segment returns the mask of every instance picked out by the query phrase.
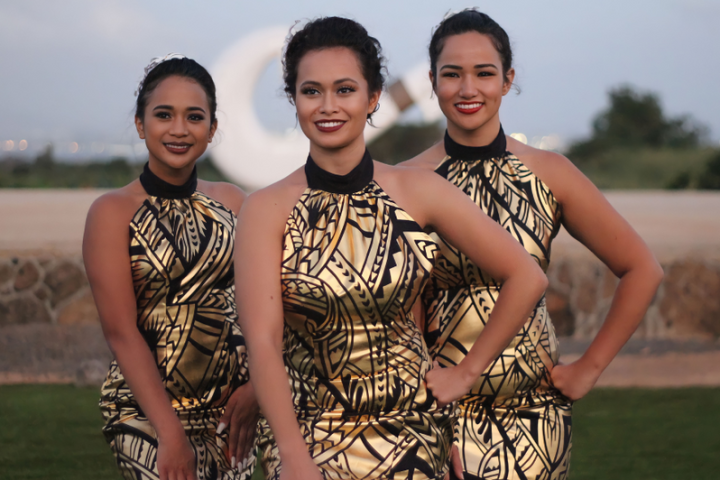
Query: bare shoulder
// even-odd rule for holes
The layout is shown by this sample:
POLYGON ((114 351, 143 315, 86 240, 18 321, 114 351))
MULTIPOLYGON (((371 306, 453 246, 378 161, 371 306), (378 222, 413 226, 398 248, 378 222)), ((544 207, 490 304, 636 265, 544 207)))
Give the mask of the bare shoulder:
POLYGON ((563 155, 556 152, 543 150, 526 145, 508 136, 508 145, 507 149, 517 157, 528 169, 548 186, 553 192, 556 198, 561 201, 564 191, 568 189, 570 183, 591 183, 568 158, 563 155))
POLYGON ((426 169, 435 170, 437 167, 446 156, 443 142, 440 141, 418 155, 406 161, 400 163, 399 166, 411 166, 426 169))
POLYGON ((247 195, 239 186, 226 182, 212 182, 198 179, 198 190, 220 203, 237 214, 239 211, 247 195))
POLYGON ((109 192, 104 194, 95 200, 89 209, 87 218, 88 226, 92 224, 101 224, 105 227, 117 224, 127 226, 147 196, 139 181, 135 180, 124 187, 109 192))
POLYGON ((307 187, 307 184, 303 168, 297 170, 278 182, 250 194, 244 201, 240 212, 241 220, 246 223, 268 227, 273 230, 284 227, 288 217, 307 187))
POLYGON ((444 179, 435 173, 433 169, 411 164, 409 161, 393 166, 375 162, 375 176, 378 182, 382 186, 405 191, 410 190, 421 190, 434 185, 439 182, 444 182, 444 179))

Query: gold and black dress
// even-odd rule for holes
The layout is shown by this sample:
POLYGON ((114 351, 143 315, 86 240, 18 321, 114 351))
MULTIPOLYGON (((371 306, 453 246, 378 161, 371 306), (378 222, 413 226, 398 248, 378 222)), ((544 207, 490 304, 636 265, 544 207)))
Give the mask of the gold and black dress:
MULTIPOLYGON (((436 257, 437 245, 373 180, 373 163, 367 151, 359 165, 344 177, 324 171, 309 157, 305 169, 308 186, 291 212, 285 227, 281 274, 284 315, 284 360, 289 377, 295 412, 310 453, 325 479, 433 479, 445 476, 453 432, 452 408, 439 408, 423 382, 431 363, 427 347, 410 311, 428 279, 436 257)), ((282 467, 273 436, 264 418, 260 422, 259 454, 268 479, 278 479, 282 467)))
MULTIPOLYGON (((567 477, 571 446, 571 402, 548 383, 549 371, 558 361, 558 343, 543 298, 510 344, 474 384, 470 392, 459 401, 458 435, 456 439, 464 467, 465 480, 485 479, 502 480, 518 479, 559 480, 567 477)), ((445 133, 446 156, 435 171, 462 190, 489 216, 505 228, 546 271, 549 263, 551 242, 560 227, 560 206, 547 186, 511 153, 506 151, 506 137, 501 129, 492 144, 482 147, 466 147, 455 142, 445 133)), ((437 237, 442 252, 423 297, 426 313, 426 339, 433 357, 443 365, 456 365, 463 359, 485 326, 502 286, 450 244, 437 237)))
MULTIPOLYGON (((233 249, 236 218, 233 212, 196 189, 197 179, 195 172, 185 185, 177 186, 165 182, 153 174, 146 165, 140 180, 148 196, 130 222, 130 259, 137 306, 137 325, 153 354, 168 397, 182 424, 195 452, 198 480, 240 480, 248 477, 254 465, 254 455, 232 468, 227 459, 227 432, 217 436, 216 429, 228 399, 234 390, 249 380, 245 342, 238 325, 234 293, 233 249)), ((104 433, 116 458, 121 474, 128 480, 158 479, 156 432, 142 412, 115 359, 102 388, 100 405, 105 421, 104 433)))

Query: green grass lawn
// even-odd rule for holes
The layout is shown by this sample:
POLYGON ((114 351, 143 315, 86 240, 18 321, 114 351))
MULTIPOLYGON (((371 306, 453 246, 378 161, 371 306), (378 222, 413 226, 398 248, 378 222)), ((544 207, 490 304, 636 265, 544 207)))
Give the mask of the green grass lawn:
MULTIPOLYGON (((679 390, 598 389, 575 406, 573 450, 571 472, 572 480, 614 479, 663 480, 667 479, 698 480, 720 479, 720 388, 679 390)), ((87 480, 119 479, 112 456, 100 432, 101 420, 97 405, 98 389, 67 386, 30 385, 26 386, 0 386, 0 480, 30 479, 60 479, 87 480)))

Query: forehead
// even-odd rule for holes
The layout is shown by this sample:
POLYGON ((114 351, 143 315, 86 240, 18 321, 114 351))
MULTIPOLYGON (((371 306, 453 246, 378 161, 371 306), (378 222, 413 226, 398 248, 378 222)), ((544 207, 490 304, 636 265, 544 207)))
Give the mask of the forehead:
POLYGON ((451 36, 445 38, 442 50, 438 58, 438 67, 440 68, 444 64, 457 64, 469 62, 474 64, 485 63, 491 63, 501 67, 501 58, 491 38, 487 35, 478 33, 473 31, 451 36))
POLYGON ((148 107, 152 104, 175 105, 188 105, 199 106, 207 108, 208 104, 207 96, 204 90, 195 80, 185 77, 173 75, 162 80, 151 93, 148 99, 148 107))
POLYGON ((335 47, 317 50, 313 50, 305 54, 301 59, 298 65, 298 75, 297 82, 301 83, 305 81, 316 81, 322 83, 327 82, 331 83, 338 79, 345 78, 350 78, 358 82, 363 82, 365 81, 359 61, 355 52, 347 47, 335 47))

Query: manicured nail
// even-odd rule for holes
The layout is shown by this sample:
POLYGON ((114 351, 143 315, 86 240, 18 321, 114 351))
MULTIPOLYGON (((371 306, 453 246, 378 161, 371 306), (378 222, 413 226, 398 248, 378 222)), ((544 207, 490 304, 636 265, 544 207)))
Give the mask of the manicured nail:
POLYGON ((236 458, 233 456, 231 459, 231 465, 233 469, 236 467, 236 458))
POLYGON ((226 428, 226 424, 224 422, 220 422, 216 430, 217 434, 221 434, 224 430, 226 428))

